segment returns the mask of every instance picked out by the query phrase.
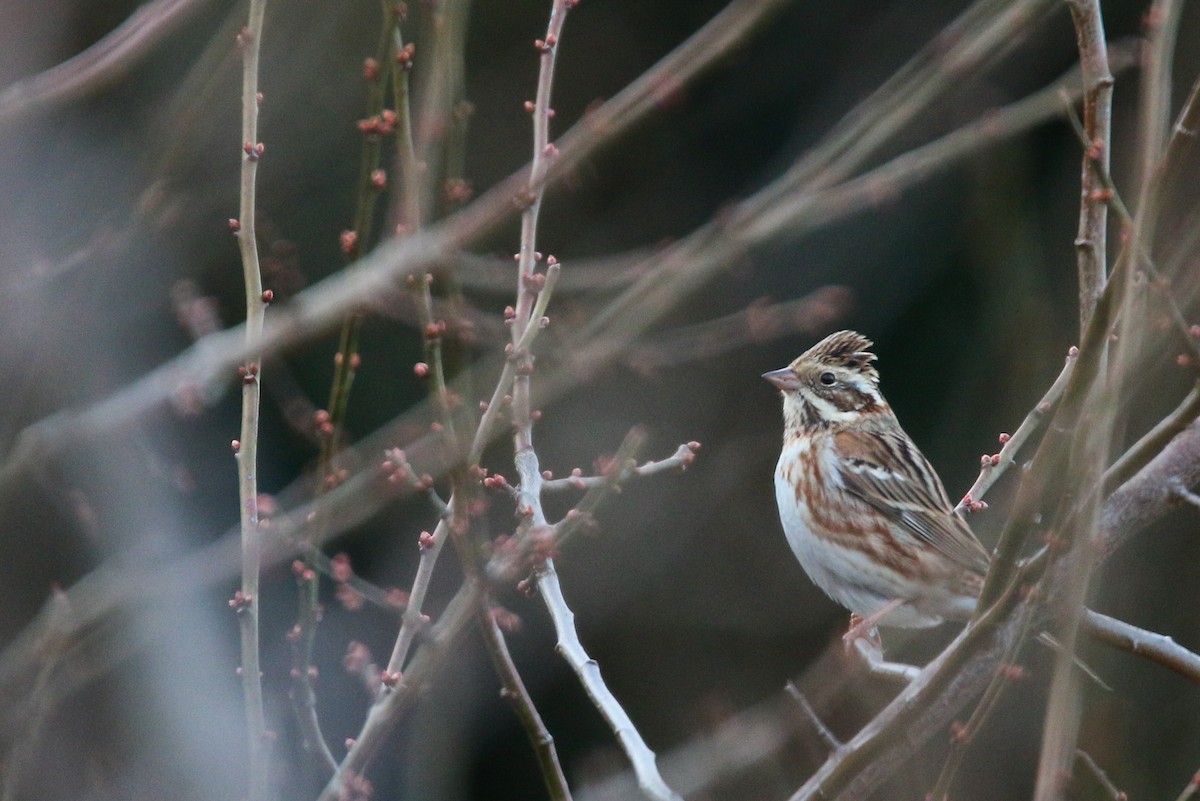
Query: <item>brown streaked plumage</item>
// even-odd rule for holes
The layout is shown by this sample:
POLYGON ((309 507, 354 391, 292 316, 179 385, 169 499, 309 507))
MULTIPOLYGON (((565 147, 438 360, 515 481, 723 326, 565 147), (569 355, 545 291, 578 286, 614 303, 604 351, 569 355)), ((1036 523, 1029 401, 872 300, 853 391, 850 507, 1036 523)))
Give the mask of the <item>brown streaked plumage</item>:
POLYGON ((947 619, 965 619, 972 612, 990 559, 965 522, 958 518, 937 474, 901 426, 880 391, 870 340, 852 331, 840 331, 819 342, 786 367, 763 375, 783 393, 784 443, 774 478, 781 522, 794 553, 812 580, 833 599, 873 624, 907 627, 930 626, 947 619))

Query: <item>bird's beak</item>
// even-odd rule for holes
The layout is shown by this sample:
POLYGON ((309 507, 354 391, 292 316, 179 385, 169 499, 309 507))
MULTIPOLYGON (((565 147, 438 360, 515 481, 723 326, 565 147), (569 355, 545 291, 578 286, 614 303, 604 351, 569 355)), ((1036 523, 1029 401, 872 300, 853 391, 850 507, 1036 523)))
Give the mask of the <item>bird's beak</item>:
POLYGON ((762 375, 763 378, 781 390, 786 391, 793 391, 799 388, 799 379, 795 372, 790 368, 783 368, 778 370, 767 372, 762 375))

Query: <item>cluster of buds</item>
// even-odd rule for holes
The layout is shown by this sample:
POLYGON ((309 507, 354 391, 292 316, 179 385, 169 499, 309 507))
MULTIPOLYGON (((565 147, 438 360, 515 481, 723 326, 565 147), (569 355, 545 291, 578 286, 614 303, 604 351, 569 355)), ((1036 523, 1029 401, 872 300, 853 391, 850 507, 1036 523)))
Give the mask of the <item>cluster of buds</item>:
POLYGON ((357 121, 357 127, 359 132, 367 136, 376 137, 388 136, 395 132, 397 121, 396 111, 385 109, 379 114, 357 121))
POLYGON ((238 370, 239 376, 244 384, 254 384, 257 380, 259 371, 259 367, 257 363, 250 363, 250 364, 239 366, 238 370))
POLYGON ((265 146, 262 142, 257 143, 245 142, 243 145, 243 151, 249 161, 257 161, 265 153, 265 146))
POLYGON ((314 581, 316 577, 314 572, 303 560, 297 559, 292 561, 291 569, 298 582, 303 583, 308 583, 314 581))
MULTIPOLYGON (((314 666, 310 666, 302 673, 300 669, 294 667, 289 670, 289 676, 294 680, 299 680, 305 676, 310 684, 314 682, 319 678, 319 670, 314 666)), ((292 634, 300 628, 297 627, 287 635, 289 640, 293 639, 292 634)))
MULTIPOLYGON (((349 358, 349 366, 351 370, 358 370, 361 366, 361 355, 357 352, 352 352, 349 358)), ((333 361, 335 366, 340 368, 345 360, 345 353, 340 350, 334 354, 333 361)))
POLYGON ((354 571, 350 564, 350 557, 346 554, 340 553, 330 560, 329 569, 330 575, 337 583, 337 589, 335 593, 338 603, 351 612, 356 612, 363 607, 366 600, 359 591, 354 589, 349 583, 354 576, 354 571))
POLYGON ((242 613, 251 607, 253 603, 253 595, 247 594, 239 589, 228 602, 231 609, 238 613, 242 613))
POLYGON ((324 486, 326 490, 331 490, 346 482, 349 478, 349 470, 345 467, 330 471, 326 474, 323 479, 324 486))
POLYGON ((380 470, 390 484, 407 484, 419 492, 426 492, 434 487, 434 479, 428 474, 417 475, 411 466, 407 461, 405 452, 398 448, 391 448, 386 453, 386 458, 380 463, 380 470))
POLYGON ((981 456, 981 468, 987 468, 999 466, 1001 460, 999 454, 985 454, 981 456))
POLYGON ((535 40, 535 49, 542 53, 549 53, 557 43, 557 38, 552 32, 546 36, 545 40, 539 39, 535 40))
POLYGON ((962 500, 961 505, 965 510, 972 513, 982 511, 988 508, 988 504, 981 500, 974 500, 968 492, 962 500))
POLYGON ((493 475, 486 476, 482 479, 482 483, 485 488, 494 489, 511 490, 512 488, 503 475, 498 473, 491 474, 493 475))
POLYGON ((313 423, 316 433, 321 437, 330 437, 334 432, 334 426, 329 411, 321 409, 315 412, 313 416, 313 423))
POLYGON ((395 56, 395 60, 398 66, 404 70, 411 70, 413 66, 415 54, 415 45, 412 43, 407 43, 404 47, 397 52, 395 56))

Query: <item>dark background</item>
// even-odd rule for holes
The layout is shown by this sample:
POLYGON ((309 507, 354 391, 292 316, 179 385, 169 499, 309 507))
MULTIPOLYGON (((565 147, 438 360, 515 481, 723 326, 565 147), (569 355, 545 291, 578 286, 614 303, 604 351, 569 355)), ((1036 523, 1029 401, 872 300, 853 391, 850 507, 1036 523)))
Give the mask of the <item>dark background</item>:
MULTIPOLYGON (((808 582, 788 551, 775 515, 771 476, 781 436, 777 394, 757 376, 786 363, 816 338, 800 334, 642 373, 620 361, 548 408, 536 432, 542 463, 560 475, 612 451, 633 424, 649 430, 648 457, 661 458, 689 439, 705 446, 693 469, 632 485, 602 513, 599 534, 571 542, 557 564, 585 644, 652 748, 665 754, 759 702, 772 700, 840 637, 847 616, 808 582)), ((225 222, 237 208, 239 62, 231 40, 245 15, 243 6, 214 1, 128 73, 82 100, 0 126, 0 442, 9 450, 26 424, 101 399, 190 345, 171 302, 172 287, 189 278, 227 326, 240 321, 241 267, 225 222)), ((885 394, 956 497, 967 488, 999 432, 1013 430, 1056 375, 1078 329, 1073 242, 1078 211, 1079 143, 1062 119, 984 153, 885 203, 798 241, 760 249, 678 305, 659 331, 731 313, 764 296, 786 301, 832 283, 851 287, 855 304, 832 328, 855 327, 875 339, 885 394)), ((570 187, 548 195, 539 243, 566 264, 677 239, 771 180, 966 6, 943 2, 798 2, 719 68, 586 164, 570 187)), ((97 646, 119 655, 109 670, 45 708, 45 720, 4 723, 9 766, 31 741, 16 798, 239 798, 244 779, 236 623, 226 606, 234 578, 220 587, 150 595, 129 625, 113 620, 97 646)), ((3 490, 0 639, 10 642, 58 586, 68 587, 106 559, 149 569, 212 540, 237 521, 236 470, 227 448, 239 422, 233 382, 199 414, 162 409, 136 427, 40 462, 3 490)), ((342 267, 337 238, 352 218, 363 92, 360 70, 378 35, 376 3, 286 0, 269 5, 262 66, 260 225, 274 245, 280 299, 342 267)), ((535 761, 473 634, 375 764, 376 798, 491 799, 542 797, 535 761)), ((1171 672, 1101 650, 1088 656, 1113 691, 1089 687, 1083 745, 1132 798, 1174 798, 1200 763, 1200 692, 1171 672)), ((529 121, 520 104, 532 95, 548 2, 475 2, 467 48, 467 98, 474 103, 465 173, 480 191, 517 169, 530 157, 529 121)), ((586 0, 569 17, 560 50, 554 100, 556 133, 641 73, 723 7, 707 0, 646 3, 586 0)), ((524 622, 509 643, 577 789, 624 766, 612 737, 555 651, 553 630, 540 602, 508 589, 499 596, 524 622)), ((1185 511, 1132 546, 1099 577, 1095 605, 1197 648, 1195 518, 1185 511)), ((1052 82, 1076 61, 1074 33, 1064 6, 998 66, 972 77, 893 145, 896 154, 1052 82)), ((7 85, 79 52, 124 20, 134 4, 55 1, 0 6, 0 84, 7 85)), ((1025 654, 1029 677, 990 724, 961 771, 962 798, 1025 798, 1032 790, 1049 653, 1025 654)), ((360 726, 368 695, 339 665, 351 639, 385 658, 396 628, 385 612, 343 610, 330 593, 319 643, 320 709, 335 755, 360 726)), ((347 427, 351 439, 369 433, 424 396, 410 369, 420 352, 418 336, 393 319, 369 319, 347 427)), ((263 648, 269 724, 280 736, 275 767, 284 798, 314 798, 319 784, 303 763, 286 699, 288 656, 283 636, 294 621, 294 586, 286 565, 265 575, 263 648)), ((416 562, 415 534, 435 521, 424 504, 401 501, 333 543, 368 580, 407 588, 416 562)), ((708 797, 783 799, 819 764, 822 749, 804 731, 708 797)), ((260 474, 264 492, 277 492, 315 465, 315 446, 285 421, 268 372, 260 474)), ((295 391, 320 407, 328 391, 336 340, 333 333, 285 355, 295 391)), ((822 707, 836 733, 848 738, 890 694, 861 676, 822 707)), ((1132 176, 1137 77, 1126 72, 1116 82, 1114 169, 1119 184, 1132 176)), ((1132 426, 1147 426, 1181 397, 1187 378, 1158 370, 1132 426)), ((938 737, 895 797, 924 797, 942 763, 938 737)), ((1198 14, 1190 8, 1181 31, 1178 98, 1196 73, 1198 14)), ((1105 3, 1109 40, 1138 35, 1143 4, 1105 3)), ((1002 482, 973 524, 991 544, 1013 482, 1002 482)), ((449 554, 441 562, 429 609, 435 618, 458 584, 458 568, 449 554)), ((947 626, 896 648, 899 656, 923 661, 953 632, 947 626)), ((518 243, 515 222, 475 247, 483 255, 509 255, 518 243)), ((509 298, 483 292, 472 298, 494 315, 509 298)), ((563 297, 564 308, 587 314, 599 299, 563 297)), ((487 459, 493 468, 512 473, 503 443, 487 459)))

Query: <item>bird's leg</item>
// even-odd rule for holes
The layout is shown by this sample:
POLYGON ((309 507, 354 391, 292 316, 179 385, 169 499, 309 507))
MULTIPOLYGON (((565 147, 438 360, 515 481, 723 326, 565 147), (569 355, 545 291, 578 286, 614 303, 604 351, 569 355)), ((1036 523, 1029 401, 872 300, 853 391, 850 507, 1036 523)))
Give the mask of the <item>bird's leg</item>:
POLYGON ((893 599, 869 615, 862 616, 855 613, 851 613, 850 628, 843 637, 843 644, 848 653, 854 648, 856 641, 862 638, 871 636, 877 624, 881 619, 904 603, 903 599, 893 599))
POLYGON ((878 638, 869 638, 863 637, 855 641, 852 647, 862 659, 871 675, 902 684, 908 684, 916 677, 920 669, 916 666, 884 660, 878 638))

